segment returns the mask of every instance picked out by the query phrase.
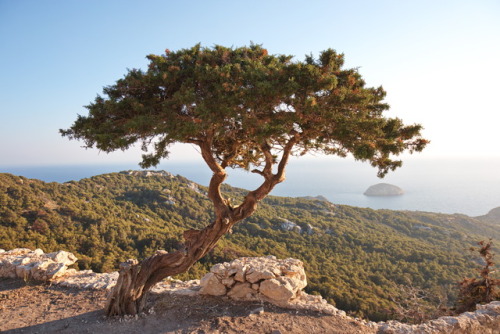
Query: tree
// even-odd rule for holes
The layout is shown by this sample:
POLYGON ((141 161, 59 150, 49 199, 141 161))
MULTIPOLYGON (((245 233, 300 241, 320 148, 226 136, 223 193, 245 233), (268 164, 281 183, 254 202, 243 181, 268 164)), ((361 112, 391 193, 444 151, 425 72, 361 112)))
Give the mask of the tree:
POLYGON ((492 245, 492 241, 490 238, 489 242, 482 241, 478 242, 479 249, 472 247, 470 251, 478 251, 485 264, 483 268, 478 269, 481 278, 464 278, 459 284, 459 289, 457 301, 457 312, 460 313, 468 311, 474 311, 477 304, 491 302, 496 299, 500 298, 500 294, 497 290, 497 287, 500 286, 500 279, 493 278, 491 274, 495 273, 493 260, 494 254, 491 250, 492 245))
POLYGON ((169 155, 168 147, 175 143, 189 143, 198 147, 202 157, 213 173, 209 184, 208 197, 213 202, 215 217, 214 221, 202 230, 189 230, 184 232, 185 245, 181 250, 171 253, 160 251, 140 263, 132 262, 122 267, 120 277, 107 306, 108 315, 136 314, 143 308, 145 296, 152 286, 165 277, 184 272, 215 246, 216 242, 238 222, 252 214, 260 201, 266 197, 276 185, 285 180, 285 170, 290 156, 316 152, 344 157, 351 153, 358 160, 370 162, 372 166, 378 167, 380 177, 400 166, 402 162, 391 158, 405 151, 421 151, 428 142, 420 136, 421 125, 404 125, 399 118, 386 118, 381 114, 390 107, 382 101, 386 95, 382 87, 368 88, 356 69, 343 69, 344 56, 330 49, 321 53, 318 59, 307 55, 304 61, 293 61, 291 56, 269 55, 266 49, 254 44, 248 47, 230 48, 219 46, 204 48, 199 45, 175 52, 166 49, 165 54, 147 56, 150 62, 147 71, 133 69, 113 85, 104 88, 105 98, 97 96, 94 102, 87 106, 89 116, 80 116, 68 130, 59 130, 63 136, 84 141, 86 148, 95 147, 106 152, 127 149, 138 141, 145 153, 140 164, 143 168, 154 166, 169 155), (241 203, 234 205, 221 194, 221 186, 226 178, 228 167, 245 169, 263 176, 263 182, 254 190, 248 192, 241 203))

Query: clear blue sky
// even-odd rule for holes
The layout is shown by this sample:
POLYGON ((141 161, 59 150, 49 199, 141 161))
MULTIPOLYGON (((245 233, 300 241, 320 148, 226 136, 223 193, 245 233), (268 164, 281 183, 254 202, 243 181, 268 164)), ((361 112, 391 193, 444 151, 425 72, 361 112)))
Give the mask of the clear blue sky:
MULTIPOLYGON (((264 45, 272 54, 292 54, 299 58, 329 48, 345 53, 348 67, 358 67, 369 85, 383 85, 388 92, 387 100, 392 107, 387 115, 400 117, 409 123, 422 123, 432 144, 420 157, 451 156, 500 156, 500 0, 452 1, 430 0, 408 1, 313 1, 269 1, 140 1, 0 0, 0 149, 0 165, 41 165, 91 163, 137 162, 141 159, 139 150, 106 154, 80 148, 81 143, 69 141, 58 134, 58 128, 69 128, 78 113, 85 114, 85 107, 107 85, 112 84, 124 75, 127 68, 145 68, 147 54, 160 54, 167 48, 173 50, 190 47, 199 42, 203 45, 243 46, 253 42, 264 45)), ((187 159, 196 154, 193 150, 178 149, 173 151, 175 159, 187 159)))

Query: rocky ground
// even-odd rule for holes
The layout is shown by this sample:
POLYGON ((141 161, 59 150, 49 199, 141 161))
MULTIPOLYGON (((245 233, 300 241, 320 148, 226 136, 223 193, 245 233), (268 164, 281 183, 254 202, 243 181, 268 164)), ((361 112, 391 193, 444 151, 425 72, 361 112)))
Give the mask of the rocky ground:
POLYGON ((422 324, 410 325, 394 321, 376 323, 352 318, 328 303, 319 296, 308 295, 302 290, 307 284, 302 262, 295 259, 277 259, 271 256, 256 258, 240 258, 228 263, 215 264, 201 280, 187 281, 168 280, 160 282, 153 288, 148 300, 145 314, 136 317, 122 318, 105 318, 103 312, 109 290, 116 284, 118 273, 101 274, 67 268, 77 260, 73 254, 62 251, 46 254, 41 250, 16 249, 9 251, 0 250, 0 331, 7 333, 238 333, 338 333, 433 334, 500 334, 500 300, 486 305, 477 305, 477 311, 464 313, 454 317, 448 316, 432 320, 422 324))
POLYGON ((151 295, 148 300, 149 312, 136 318, 120 319, 105 318, 102 311, 106 298, 106 290, 82 290, 31 282, 20 279, 0 278, 0 332, 7 333, 137 333, 145 334, 154 333, 292 333, 373 333, 376 331, 352 319, 323 314, 312 311, 283 309, 267 303, 253 302, 237 302, 224 297, 200 296, 184 296, 165 293, 151 295))

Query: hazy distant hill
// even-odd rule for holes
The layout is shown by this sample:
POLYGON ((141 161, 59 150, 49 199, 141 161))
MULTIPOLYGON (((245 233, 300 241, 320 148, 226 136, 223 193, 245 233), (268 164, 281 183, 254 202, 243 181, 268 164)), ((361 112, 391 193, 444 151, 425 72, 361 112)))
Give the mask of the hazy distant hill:
POLYGON ((477 218, 482 221, 493 224, 500 225, 500 206, 489 211, 488 214, 478 217, 477 218))
MULTIPOLYGON (((394 293, 394 284, 411 284, 427 289, 436 295, 442 290, 453 296, 454 284, 466 275, 473 275, 475 265, 467 249, 479 240, 491 238, 500 240, 498 224, 462 215, 448 215, 431 213, 365 209, 333 204, 321 199, 270 197, 263 201, 255 215, 236 225, 233 234, 226 236, 212 252, 181 278, 200 277, 210 265, 242 256, 273 255, 281 258, 292 257, 304 260, 309 282, 308 293, 318 292, 342 309, 366 315, 375 320, 385 319, 391 306, 390 295, 394 293)), ((8 249, 19 247, 41 248, 48 252, 63 249, 74 252, 80 260, 78 266, 104 272, 116 269, 119 262, 135 257, 142 258, 152 254, 157 249, 171 250, 180 246, 182 231, 187 228, 200 228, 212 220, 212 209, 204 188, 181 176, 174 176, 166 172, 123 172, 96 176, 76 182, 61 183, 46 183, 8 174, 0 174, 0 248, 8 249)), ((244 195, 245 190, 224 186, 224 192, 236 202, 244 195)))

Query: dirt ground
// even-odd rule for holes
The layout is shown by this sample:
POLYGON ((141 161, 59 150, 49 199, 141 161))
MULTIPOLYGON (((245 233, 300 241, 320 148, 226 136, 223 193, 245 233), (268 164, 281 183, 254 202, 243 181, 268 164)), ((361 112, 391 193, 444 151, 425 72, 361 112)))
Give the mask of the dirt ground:
POLYGON ((145 334, 160 333, 221 333, 270 333, 274 334, 297 333, 374 333, 374 331, 353 320, 320 314, 315 312, 283 309, 267 303, 251 302, 237 302, 222 298, 199 296, 192 297, 166 294, 151 295, 148 300, 148 313, 134 318, 106 318, 102 312, 106 299, 106 291, 79 290, 28 282, 22 280, 0 278, 0 332, 7 333, 137 333, 145 334))

